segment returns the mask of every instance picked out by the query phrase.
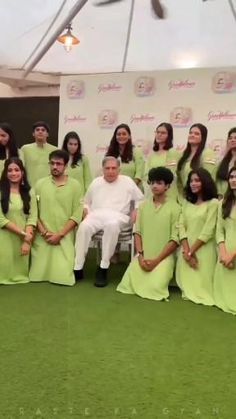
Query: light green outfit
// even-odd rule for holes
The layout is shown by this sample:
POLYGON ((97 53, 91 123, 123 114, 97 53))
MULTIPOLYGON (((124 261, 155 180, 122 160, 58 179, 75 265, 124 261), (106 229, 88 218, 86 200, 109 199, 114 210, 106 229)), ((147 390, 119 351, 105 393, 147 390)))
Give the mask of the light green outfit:
POLYGON ((72 167, 70 163, 69 162, 67 172, 69 176, 75 179, 79 182, 81 189, 82 196, 84 196, 92 180, 92 177, 88 158, 86 156, 82 156, 82 159, 77 162, 76 166, 72 167))
POLYGON ((37 222, 37 207, 35 193, 31 190, 31 195, 30 214, 28 215, 23 212, 23 203, 20 194, 11 193, 8 213, 4 215, 0 205, 0 280, 0 284, 17 284, 29 282, 29 256, 22 256, 21 254, 22 238, 6 229, 6 226, 10 221, 25 231, 26 226, 36 226, 37 222))
POLYGON ((197 239, 202 241, 205 243, 196 253, 198 261, 198 268, 194 269, 190 267, 183 257, 182 251, 179 252, 178 257, 176 271, 176 281, 182 292, 183 298, 198 303, 210 306, 214 304, 213 293, 213 279, 215 266, 217 257, 216 253, 215 232, 218 206, 219 204, 217 199, 211 199, 213 200, 203 202, 199 205, 185 201, 184 200, 179 222, 179 235, 180 241, 186 238, 191 248, 197 239))
POLYGON ((138 148, 134 148, 133 151, 133 159, 129 163, 125 163, 121 162, 120 169, 120 173, 129 177, 133 179, 138 179, 143 180, 144 172, 144 164, 145 166, 142 150, 138 148))
POLYGON ((150 169, 162 166, 167 168, 171 170, 174 176, 174 179, 167 193, 168 198, 173 198, 171 199, 177 200, 178 193, 177 189, 176 178, 176 170, 178 161, 180 157, 180 153, 175 149, 171 148, 171 149, 160 152, 154 152, 148 157, 145 168, 145 192, 148 197, 150 196, 150 189, 147 183, 148 177, 148 173, 150 169))
MULTIPOLYGON (((216 156, 214 151, 210 149, 205 149, 202 154, 200 162, 200 166, 207 170, 212 176, 214 180, 215 179, 216 167, 216 156)), ((181 202, 181 197, 183 194, 183 190, 186 185, 189 173, 190 173, 192 169, 190 165, 192 161, 188 160, 187 160, 184 165, 183 165, 181 170, 180 175, 181 182, 178 182, 179 196, 181 202)))
MULTIPOLYGON (((218 260, 215 271, 214 282, 214 292, 215 304, 224 311, 236 315, 236 260, 233 261, 234 267, 233 269, 229 269, 223 266, 218 260)), ((217 225, 216 239, 218 244, 224 241, 227 251, 231 253, 236 251, 236 208, 234 207, 231 212, 230 216, 225 219, 222 218, 222 209, 221 204, 219 207, 217 225)))
MULTIPOLYGON (((216 179, 216 183, 218 195, 220 195, 222 197, 224 196, 226 192, 228 187, 228 183, 227 180, 216 179)), ((234 159, 231 159, 230 163, 228 167, 228 172, 233 168, 236 163, 234 159)), ((220 164, 218 164, 217 169, 218 169, 220 164)), ((217 173, 217 170, 216 171, 217 173)))
POLYGON ((1 174, 4 168, 5 160, 0 160, 0 177, 1 175, 1 174))
MULTIPOLYGON (((79 183, 74 179, 68 177, 65 185, 57 186, 54 182, 51 175, 38 181, 35 187, 36 198, 37 196, 39 218, 43 223, 46 229, 51 232, 59 232, 70 219, 78 223, 81 221, 82 215, 81 193, 79 183)), ((32 260, 30 272, 30 281, 35 282, 46 281, 66 285, 74 285, 75 281, 73 272, 75 252, 74 245, 75 232, 71 231, 61 240, 59 245, 49 245, 39 233, 37 233, 32 249, 32 260)))
MULTIPOLYGON (((169 241, 173 241, 178 242, 178 222, 180 210, 179 205, 172 200, 167 200, 161 207, 156 207, 151 199, 145 201, 139 206, 136 224, 135 231, 141 235, 144 254, 144 259, 154 259, 161 253, 169 241)), ((167 299, 169 295, 168 285, 173 276, 175 261, 175 255, 173 254, 164 259, 152 272, 146 272, 142 270, 136 257, 132 261, 126 271, 120 283, 116 290, 126 294, 136 294, 141 297, 156 300, 160 300, 167 299)))
POLYGON ((49 169, 49 154, 58 148, 46 142, 42 147, 37 145, 36 141, 35 143, 23 145, 21 149, 21 154, 23 162, 27 172, 28 180, 31 186, 34 186, 38 180, 49 175, 50 170, 49 169))

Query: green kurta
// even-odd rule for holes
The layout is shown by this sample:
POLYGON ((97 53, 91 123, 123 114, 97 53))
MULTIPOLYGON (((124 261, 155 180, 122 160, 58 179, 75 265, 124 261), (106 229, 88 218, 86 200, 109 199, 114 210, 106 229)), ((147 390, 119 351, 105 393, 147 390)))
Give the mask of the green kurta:
POLYGON ((192 269, 184 259, 181 250, 178 255, 176 273, 176 281, 182 292, 183 298, 190 300, 196 303, 200 303, 206 305, 214 305, 213 292, 213 279, 215 266, 217 257, 216 252, 215 234, 218 204, 218 199, 211 199, 213 200, 203 202, 199 205, 193 204, 187 201, 184 201, 179 222, 179 234, 180 240, 187 238, 190 247, 199 239, 205 243, 196 253, 198 261, 198 269, 192 269))
POLYGON ((49 175, 50 170, 49 169, 49 155, 52 151, 57 149, 56 147, 46 142, 42 147, 37 145, 37 143, 33 143, 25 145, 21 148, 21 153, 23 162, 26 169, 29 182, 31 186, 34 186, 38 180, 49 175))
POLYGON ((23 211, 23 203, 20 194, 10 193, 10 199, 9 210, 7 214, 3 214, 2 210, 0 206, 0 260, 0 284, 17 284, 29 282, 29 256, 22 256, 21 253, 22 239, 14 233, 4 228, 11 221, 23 230, 25 230, 26 226, 36 226, 37 222, 37 207, 35 194, 31 190, 31 199, 30 214, 26 215, 23 211))
POLYGON ((142 150, 138 148, 134 148, 133 151, 133 159, 129 163, 125 163, 121 162, 120 171, 121 174, 124 175, 131 177, 133 179, 138 179, 142 181, 143 180, 144 172, 144 159, 143 155, 142 150))
MULTIPOLYGON (((47 230, 53 232, 59 232, 65 225, 69 219, 73 220, 77 223, 81 222, 82 214, 81 193, 79 183, 74 179, 68 177, 66 184, 62 186, 56 186, 51 176, 38 181, 35 187, 36 197, 37 197, 39 218, 43 223, 47 230)), ((59 245, 49 245, 39 233, 37 233, 32 249, 32 260, 30 272, 30 281, 35 282, 46 281, 59 284, 68 285, 74 285, 75 281, 73 272, 75 252, 74 245, 75 231, 71 231, 61 240, 59 245)))
MULTIPOLYGON (((216 158, 215 153, 213 150, 209 149, 205 149, 202 154, 201 159, 200 166, 209 171, 209 172, 212 176, 214 180, 215 178, 216 166, 216 158)), ((188 159, 182 168, 181 173, 180 171, 181 184, 178 183, 180 197, 180 201, 183 194, 183 188, 185 187, 187 182, 188 176, 192 169, 190 165, 191 161, 189 160, 188 159)))
MULTIPOLYGON (((236 315, 236 261, 234 260, 234 269, 229 269, 223 266, 218 260, 216 267, 214 279, 214 294, 215 304, 224 311, 236 315)), ((230 216, 225 219, 222 218, 222 208, 220 204, 218 213, 217 228, 216 238, 218 243, 225 242, 226 250, 231 253, 236 251, 236 210, 235 206, 231 212, 230 216)))
POLYGON ((178 161, 180 157, 180 153, 175 149, 171 148, 171 149, 163 151, 164 152, 153 152, 149 157, 146 163, 145 172, 145 192, 147 196, 150 196, 150 188, 147 182, 148 177, 148 173, 150 169, 158 167, 163 166, 171 170, 174 176, 174 179, 172 183, 170 188, 167 193, 168 198, 173 198, 171 199, 177 200, 178 192, 177 193, 176 174, 176 170, 178 161))
POLYGON ((84 155, 81 160, 77 162, 76 166, 74 168, 70 165, 68 165, 68 167, 67 172, 70 177, 72 177, 78 181, 81 187, 81 192, 83 197, 84 196, 92 180, 92 177, 88 158, 84 155))
MULTIPOLYGON (((222 196, 223 197, 226 192, 228 187, 228 183, 227 180, 216 179, 216 183, 218 195, 222 196)), ((231 161, 228 167, 228 172, 233 168, 235 163, 236 163, 234 159, 231 159, 231 161)), ((219 163, 216 171, 216 173, 219 166, 219 163)))
MULTIPOLYGON (((163 205, 157 208, 151 199, 145 201, 139 206, 135 231, 141 235, 144 254, 144 258, 148 259, 152 259, 158 256, 162 251, 169 241, 174 241, 178 242, 178 222, 180 210, 179 205, 171 200, 167 200, 163 205)), ((175 261, 175 255, 173 254, 164 259, 152 272, 146 272, 141 269, 137 258, 135 257, 127 269, 120 283, 116 290, 127 294, 136 294, 141 297, 156 300, 160 300, 167 299, 169 295, 168 289, 168 285, 173 276, 175 261)))

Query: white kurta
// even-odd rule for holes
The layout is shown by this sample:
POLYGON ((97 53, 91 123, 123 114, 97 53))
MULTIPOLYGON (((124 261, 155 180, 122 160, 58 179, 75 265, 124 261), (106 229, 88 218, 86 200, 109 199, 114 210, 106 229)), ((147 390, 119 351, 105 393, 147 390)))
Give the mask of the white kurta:
POLYGON ((79 227, 76 238, 76 247, 75 270, 79 270, 83 268, 86 256, 92 236, 100 230, 104 231, 102 242, 102 258, 100 266, 105 269, 109 268, 110 260, 115 250, 120 231, 124 228, 129 225, 131 204, 133 203, 136 208, 143 199, 143 195, 132 179, 124 175, 120 175, 114 182, 107 182, 103 177, 99 177, 93 180, 84 198, 85 205, 88 209, 88 214, 79 227))

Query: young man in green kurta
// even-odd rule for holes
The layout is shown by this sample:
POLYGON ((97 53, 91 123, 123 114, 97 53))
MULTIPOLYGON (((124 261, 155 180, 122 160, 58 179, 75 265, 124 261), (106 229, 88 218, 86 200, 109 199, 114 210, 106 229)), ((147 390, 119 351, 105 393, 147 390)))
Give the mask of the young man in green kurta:
POLYGON ((28 144, 24 145, 21 149, 21 157, 24 163, 27 173, 30 185, 34 186, 38 180, 49 175, 50 171, 49 170, 48 162, 49 154, 54 150, 56 150, 56 147, 46 142, 49 136, 49 125, 44 121, 39 121, 33 124, 33 136, 35 140, 35 143, 28 144))
POLYGON ((159 167, 150 169, 148 176, 152 191, 153 197, 146 200, 139 206, 137 218, 135 226, 135 246, 137 255, 130 264, 116 290, 125 294, 135 294, 141 297, 158 301, 168 299, 169 294, 168 287, 169 283, 173 277, 175 262, 175 252, 178 246, 178 220, 180 212, 180 208, 176 201, 167 198, 166 193, 173 180, 173 175, 171 171, 164 167, 159 167))
POLYGON ((63 285, 74 285, 75 282, 73 270, 75 253, 74 248, 74 235, 75 229, 80 222, 82 217, 82 208, 81 201, 82 195, 79 183, 75 179, 68 177, 65 173, 69 159, 68 153, 63 150, 56 150, 49 154, 49 160, 51 175, 38 181, 35 187, 35 191, 38 204, 38 231, 32 249, 32 262, 29 276, 32 282, 37 282, 46 281, 63 285))

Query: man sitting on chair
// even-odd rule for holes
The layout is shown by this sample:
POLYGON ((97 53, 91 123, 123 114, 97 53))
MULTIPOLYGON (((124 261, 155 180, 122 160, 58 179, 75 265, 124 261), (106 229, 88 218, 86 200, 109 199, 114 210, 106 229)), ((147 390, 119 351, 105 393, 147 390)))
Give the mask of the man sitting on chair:
POLYGON ((121 230, 128 226, 135 221, 136 211, 139 204, 143 199, 143 195, 132 179, 127 176, 119 174, 120 168, 120 162, 114 157, 108 156, 102 161, 103 176, 98 177, 93 180, 88 189, 84 199, 85 207, 84 213, 85 217, 78 229, 76 237, 75 276, 77 280, 83 279, 83 266, 92 236, 99 231, 103 229, 102 244, 102 256, 100 266, 97 267, 96 278, 94 285, 98 287, 103 287, 107 285, 107 272, 110 264, 110 260, 115 250, 121 230), (134 202, 134 209, 130 215, 131 202, 134 202))

